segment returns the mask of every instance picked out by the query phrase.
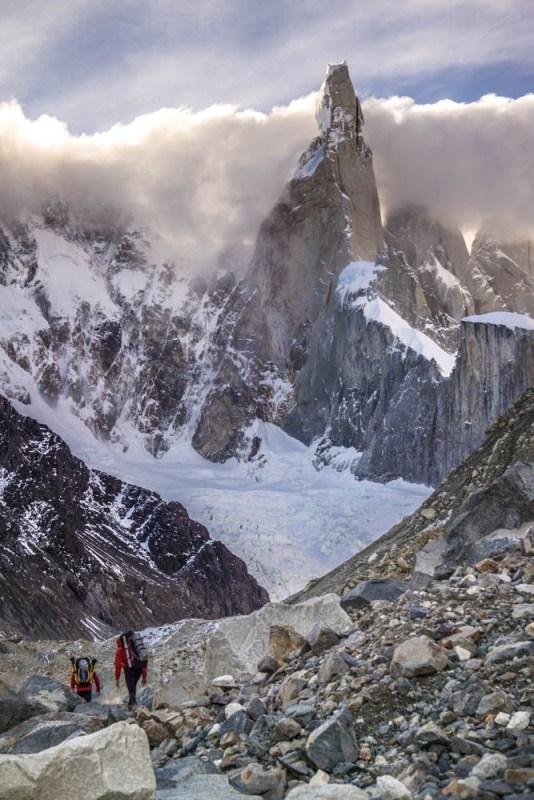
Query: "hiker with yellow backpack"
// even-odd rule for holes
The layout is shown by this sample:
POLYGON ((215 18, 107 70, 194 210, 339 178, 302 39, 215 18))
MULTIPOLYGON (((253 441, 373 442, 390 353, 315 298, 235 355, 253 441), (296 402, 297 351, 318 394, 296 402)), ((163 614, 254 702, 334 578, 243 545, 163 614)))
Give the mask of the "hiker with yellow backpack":
POLYGON ((100 694, 100 680, 98 675, 95 670, 95 666, 98 661, 94 658, 88 658, 84 657, 78 658, 71 657, 71 663, 72 667, 70 681, 70 687, 75 690, 82 700, 90 702, 92 698, 92 688, 94 683, 97 693, 100 694))

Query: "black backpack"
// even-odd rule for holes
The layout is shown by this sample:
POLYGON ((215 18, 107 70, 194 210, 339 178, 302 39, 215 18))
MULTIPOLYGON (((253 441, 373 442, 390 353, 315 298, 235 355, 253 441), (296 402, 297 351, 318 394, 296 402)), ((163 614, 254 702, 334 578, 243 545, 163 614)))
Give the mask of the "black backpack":
POLYGON ((139 632, 129 630, 120 635, 126 655, 127 661, 131 660, 131 664, 128 666, 140 666, 144 668, 147 664, 148 660, 148 652, 142 636, 139 632))

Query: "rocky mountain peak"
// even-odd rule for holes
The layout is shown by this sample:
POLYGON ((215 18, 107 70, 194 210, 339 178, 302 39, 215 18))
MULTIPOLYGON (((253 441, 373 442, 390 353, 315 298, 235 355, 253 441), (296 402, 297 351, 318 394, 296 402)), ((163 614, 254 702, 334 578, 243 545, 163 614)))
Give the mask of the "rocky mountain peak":
POLYGON ((361 133, 364 121, 361 106, 351 81, 347 64, 344 60, 341 64, 329 65, 321 89, 316 114, 317 122, 320 130, 327 138, 328 144, 335 146, 340 141, 346 139, 355 139, 363 144, 361 133))

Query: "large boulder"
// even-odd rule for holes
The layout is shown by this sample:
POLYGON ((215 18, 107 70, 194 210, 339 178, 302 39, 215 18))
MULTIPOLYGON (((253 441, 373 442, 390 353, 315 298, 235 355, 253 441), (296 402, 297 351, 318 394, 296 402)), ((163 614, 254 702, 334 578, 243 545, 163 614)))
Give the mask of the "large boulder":
POLYGON ((447 665, 447 655, 441 647, 426 636, 409 638, 395 648, 390 668, 391 676, 396 677, 402 677, 411 678, 443 671, 447 665))
POLYGON ((305 747, 307 759, 318 768, 329 772, 338 764, 342 762, 355 762, 358 756, 358 747, 353 726, 352 715, 347 711, 342 711, 315 729, 308 737, 305 747))
POLYGON ((236 675, 243 673, 256 673, 258 663, 268 650, 271 626, 278 625, 291 626, 303 636, 307 637, 318 622, 331 629, 339 636, 346 635, 353 626, 352 620, 340 606, 340 598, 334 594, 329 594, 295 605, 289 605, 281 603, 269 603, 250 615, 228 618, 221 621, 216 631, 208 642, 205 660, 205 677, 208 682, 224 672, 236 675))
POLYGON ((369 800, 369 795, 363 790, 351 785, 333 784, 320 786, 302 785, 292 789, 286 797, 286 800, 369 800))
POLYGON ((499 529, 514 529, 534 518, 534 463, 518 463, 513 465, 491 483, 471 493, 448 524, 445 532, 446 546, 444 561, 448 564, 470 563, 493 554, 496 550, 496 543, 483 538, 499 529))
MULTIPOLYGON (((155 771, 157 786, 157 800, 200 800, 204 798, 217 798, 217 800, 242 800, 244 795, 232 787, 225 776, 221 774, 209 759, 205 761, 191 756, 178 759, 174 759, 155 771)), ((246 794, 247 800, 262 800, 259 795, 246 794)))
POLYGON ((370 606, 373 601, 380 600, 384 600, 392 602, 396 602, 402 594, 408 590, 410 584, 401 580, 389 579, 372 579, 361 582, 347 593, 341 600, 341 606, 348 612, 353 612, 358 609, 370 606))
POLYGON ((32 717, 50 712, 72 711, 79 702, 78 696, 68 687, 48 677, 39 675, 31 675, 27 680, 23 682, 11 673, 3 673, 0 677, 0 734, 32 717))
POLYGON ((183 668, 169 679, 160 684, 155 691, 152 706, 155 710, 165 707, 178 709, 183 703, 197 699, 201 696, 206 697, 206 685, 200 676, 192 670, 184 666, 183 668))
POLYGON ((73 713, 59 712, 61 713, 50 713, 33 717, 12 728, 0 737, 0 753, 22 754, 35 753, 58 745, 67 739, 82 733, 86 734, 93 733, 104 728, 107 721, 90 716, 73 713))
POLYGON ((156 785, 146 734, 136 725, 125 722, 119 722, 102 731, 77 738, 39 753, 30 755, 0 755, 0 772, 2 776, 0 787, 0 800, 44 800, 48 798, 56 800, 71 800, 73 793, 88 800, 154 800, 156 785))
POLYGON ((241 770, 233 774, 230 778, 230 783, 237 789, 247 795, 260 795, 263 800, 282 800, 285 789, 285 771, 279 767, 265 769, 258 764, 251 763, 241 770))
POLYGON ((34 702, 39 703, 44 707, 46 711, 56 712, 65 711, 72 711, 79 704, 80 699, 76 693, 67 686, 53 679, 46 676, 34 674, 29 677, 22 689, 22 697, 27 702, 34 702))

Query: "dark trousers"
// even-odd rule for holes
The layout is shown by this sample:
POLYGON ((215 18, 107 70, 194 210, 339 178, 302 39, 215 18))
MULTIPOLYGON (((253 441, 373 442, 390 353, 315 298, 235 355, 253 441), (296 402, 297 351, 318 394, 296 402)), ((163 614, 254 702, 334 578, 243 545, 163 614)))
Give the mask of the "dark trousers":
POLYGON ((126 666, 124 669, 125 679, 129 695, 129 705, 134 706, 136 705, 136 686, 143 671, 143 667, 138 665, 133 665, 130 667, 126 666))
POLYGON ((92 688, 81 690, 79 688, 77 691, 78 697, 81 698, 87 702, 90 702, 92 698, 92 688))

